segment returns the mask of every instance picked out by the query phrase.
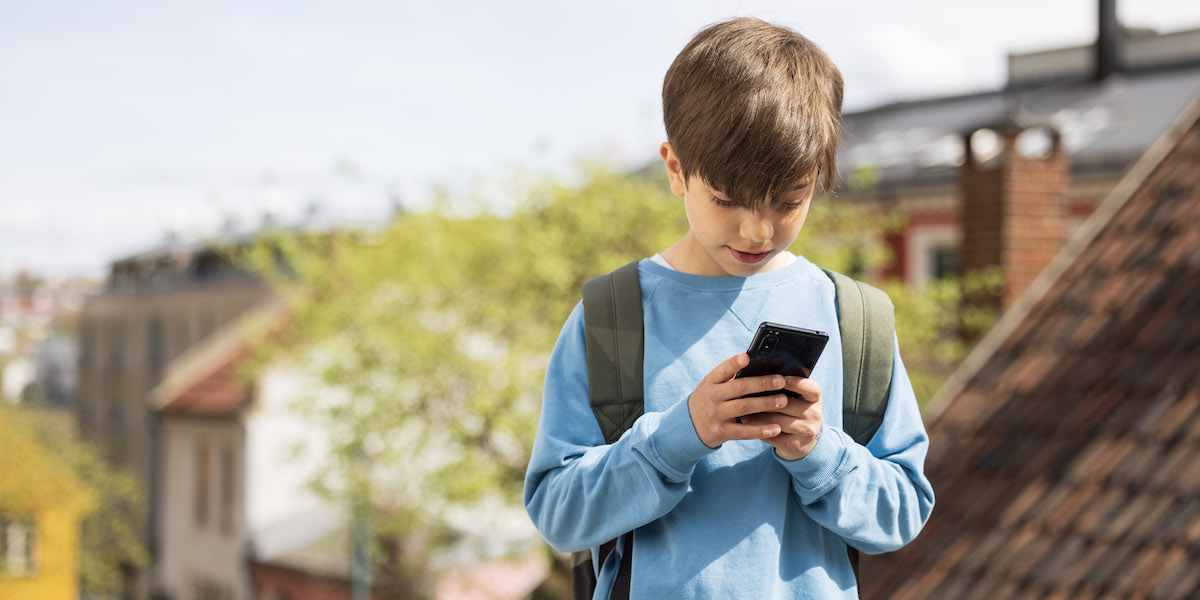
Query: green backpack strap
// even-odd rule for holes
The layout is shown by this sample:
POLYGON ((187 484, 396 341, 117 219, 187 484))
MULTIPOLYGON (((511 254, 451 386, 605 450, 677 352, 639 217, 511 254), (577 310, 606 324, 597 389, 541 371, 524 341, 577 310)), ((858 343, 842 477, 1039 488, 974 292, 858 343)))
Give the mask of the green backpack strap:
POLYGON ((860 444, 866 445, 881 426, 890 396, 895 325, 893 305, 885 292, 837 272, 825 269, 825 273, 834 282, 843 357, 843 430, 860 444))
POLYGON ((643 322, 641 296, 636 262, 631 262, 610 273, 588 281, 583 286, 583 300, 585 311, 585 338, 589 384, 590 404, 603 433, 606 443, 614 443, 644 412, 643 388, 643 322))
MULTIPOLYGON (((590 404, 607 443, 614 443, 644 413, 643 378, 644 336, 642 306, 637 262, 631 262, 610 273, 585 282, 583 286, 583 299, 585 314, 585 342, 589 383, 590 404)), ((589 549, 574 553, 572 573, 572 598, 591 598, 597 583, 589 549)), ((625 535, 622 559, 610 597, 614 599, 629 599, 631 585, 633 532, 625 535)), ((615 547, 616 539, 601 545, 599 559, 601 565, 615 547)))
MULTIPOLYGON (((834 284, 843 357, 843 430, 860 444, 866 445, 881 426, 890 396, 894 337, 894 307, 885 292, 837 272, 823 269, 834 284)), ((857 582, 860 578, 859 569, 860 557, 857 549, 847 544, 847 555, 857 582)))

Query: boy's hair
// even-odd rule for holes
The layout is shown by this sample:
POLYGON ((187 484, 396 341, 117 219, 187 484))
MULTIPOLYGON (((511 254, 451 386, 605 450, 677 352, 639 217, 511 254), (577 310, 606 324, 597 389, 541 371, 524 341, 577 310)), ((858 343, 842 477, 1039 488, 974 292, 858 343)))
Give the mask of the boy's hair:
POLYGON ((753 18, 738 18, 705 27, 685 46, 666 73, 663 88, 663 112, 667 137, 679 159, 684 179, 695 173, 711 187, 730 196, 731 200, 751 208, 785 201, 788 192, 815 171, 823 181, 819 191, 830 192, 837 177, 836 157, 840 134, 843 82, 838 68, 816 44, 792 30, 753 18))

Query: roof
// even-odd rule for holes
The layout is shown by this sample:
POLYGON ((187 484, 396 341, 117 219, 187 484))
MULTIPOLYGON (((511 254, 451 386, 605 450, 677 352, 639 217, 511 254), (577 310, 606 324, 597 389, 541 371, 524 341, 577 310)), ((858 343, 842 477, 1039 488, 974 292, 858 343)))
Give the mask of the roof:
POLYGON ((251 533, 251 560, 256 564, 266 565, 333 579, 349 580, 351 574, 349 516, 344 508, 329 506, 320 506, 251 533))
POLYGON ((896 553, 864 559, 864 598, 1079 597, 1200 597, 1200 226, 1200 97, 1196 97, 1127 175, 1055 261, 972 354, 936 402, 929 427, 931 442, 926 471, 937 493, 937 503, 927 527, 913 543, 896 553))
POLYGON ((271 297, 247 311, 239 318, 219 329, 205 340, 193 346, 167 365, 162 383, 151 391, 152 406, 163 414, 208 417, 235 416, 251 399, 252 385, 240 373, 241 366, 253 355, 255 341, 278 326, 288 315, 282 299, 271 297))
POLYGON ((982 93, 889 105, 844 116, 844 132, 839 167, 846 174, 864 166, 879 168, 881 186, 910 183, 955 182, 963 151, 962 135, 1015 118, 1025 122, 1052 125, 1060 131, 1074 171, 1125 171, 1163 132, 1172 120, 1200 90, 1200 63, 1191 63, 1168 69, 1150 69, 1120 73, 1099 83, 1083 80, 1069 80, 1016 87, 982 93))

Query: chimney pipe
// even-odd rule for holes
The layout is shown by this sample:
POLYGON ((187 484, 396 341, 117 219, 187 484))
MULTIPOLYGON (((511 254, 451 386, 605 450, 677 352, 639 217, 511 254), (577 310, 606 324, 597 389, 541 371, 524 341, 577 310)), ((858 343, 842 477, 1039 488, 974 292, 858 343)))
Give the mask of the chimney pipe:
POLYGON ((1095 48, 1095 68, 1093 77, 1094 81, 1100 81, 1120 70, 1121 66, 1121 59, 1122 29, 1118 21, 1116 9, 1116 0, 1098 0, 1098 30, 1095 48))

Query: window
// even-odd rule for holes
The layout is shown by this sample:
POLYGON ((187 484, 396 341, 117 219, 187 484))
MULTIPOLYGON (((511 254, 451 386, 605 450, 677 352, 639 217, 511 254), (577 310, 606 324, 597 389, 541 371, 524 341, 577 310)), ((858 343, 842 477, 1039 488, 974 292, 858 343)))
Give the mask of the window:
POLYGON ((208 439, 202 437, 197 441, 195 460, 194 516, 197 528, 203 528, 207 523, 209 515, 210 461, 210 451, 208 439))
POLYGON ((235 501, 235 465, 233 448, 227 442, 222 448, 221 454, 220 509, 219 520, 222 533, 227 534, 233 533, 235 501))
POLYGON ((942 279, 948 277, 952 277, 957 275, 959 266, 959 252, 956 247, 944 246, 933 247, 931 259, 932 267, 932 276, 936 279, 942 279))
POLYGON ((36 529, 35 522, 28 518, 20 518, 0 517, 0 575, 12 577, 30 576, 35 572, 36 529))
POLYGON ((919 288, 934 279, 957 275, 961 232, 956 224, 927 224, 910 227, 906 235, 905 260, 905 270, 907 282, 912 288, 919 288))

